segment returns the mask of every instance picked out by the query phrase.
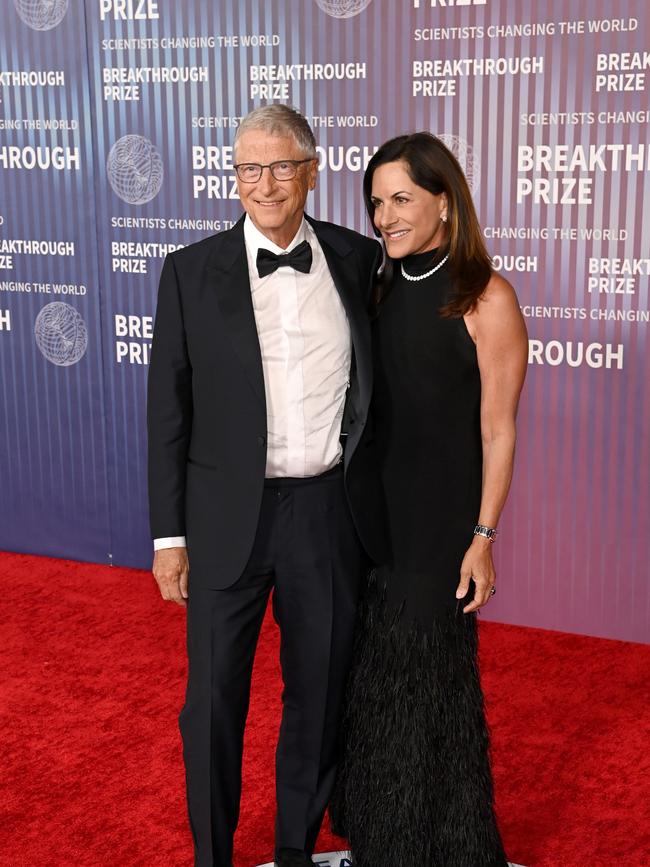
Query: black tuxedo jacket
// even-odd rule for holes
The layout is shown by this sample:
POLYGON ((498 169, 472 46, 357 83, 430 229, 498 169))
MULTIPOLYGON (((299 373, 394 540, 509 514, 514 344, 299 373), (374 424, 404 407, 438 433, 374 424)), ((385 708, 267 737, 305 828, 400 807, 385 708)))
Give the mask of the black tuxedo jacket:
MULTIPOLYGON (((262 362, 251 296, 242 218, 233 228, 167 255, 161 275, 148 382, 148 453, 151 532, 154 538, 186 535, 194 584, 223 589, 236 581, 247 563, 255 536, 265 476, 267 424, 262 362)), ((347 495, 359 536, 370 558, 378 562, 385 560, 383 506, 368 414, 372 385, 372 364, 368 310, 371 287, 382 254, 378 243, 348 229, 310 219, 326 258, 334 282, 347 314, 353 343, 352 367, 343 425, 345 434, 344 467, 347 495)))

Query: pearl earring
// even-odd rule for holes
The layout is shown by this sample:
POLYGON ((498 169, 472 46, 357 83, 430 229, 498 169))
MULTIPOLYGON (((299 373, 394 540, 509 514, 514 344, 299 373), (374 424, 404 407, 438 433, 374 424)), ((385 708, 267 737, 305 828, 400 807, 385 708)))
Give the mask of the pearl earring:
POLYGON ((447 221, 447 215, 445 214, 440 216, 443 223, 446 223, 447 221))

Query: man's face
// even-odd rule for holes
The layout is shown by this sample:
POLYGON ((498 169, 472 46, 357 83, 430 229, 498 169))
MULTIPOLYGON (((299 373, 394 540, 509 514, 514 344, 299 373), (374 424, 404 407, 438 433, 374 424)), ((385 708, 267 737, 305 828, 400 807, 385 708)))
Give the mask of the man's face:
MULTIPOLYGON (((243 206, 258 230, 280 247, 286 248, 296 234, 302 220, 307 194, 316 186, 317 164, 315 160, 298 165, 296 176, 290 180, 279 181, 274 178, 268 168, 264 169, 260 179, 254 183, 248 183, 237 180, 238 192, 243 206)), ((246 131, 238 140, 235 155, 236 164, 255 163, 264 165, 283 160, 303 160, 305 155, 291 137, 272 136, 261 130, 246 131)))

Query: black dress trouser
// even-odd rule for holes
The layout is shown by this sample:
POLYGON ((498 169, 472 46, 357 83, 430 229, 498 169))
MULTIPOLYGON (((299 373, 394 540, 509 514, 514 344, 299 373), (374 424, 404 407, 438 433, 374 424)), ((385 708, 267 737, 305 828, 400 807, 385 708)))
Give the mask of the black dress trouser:
POLYGON ((276 755, 276 848, 293 848, 312 853, 335 778, 338 725, 351 652, 360 580, 366 563, 350 514, 340 466, 322 475, 307 479, 283 479, 266 481, 255 542, 246 569, 236 583, 221 591, 192 586, 192 565, 186 625, 189 667, 186 701, 179 720, 183 739, 189 814, 195 845, 195 867, 231 867, 233 839, 239 816, 243 741, 254 653, 269 595, 273 588, 273 612, 281 632, 281 665, 284 684, 282 721, 276 755))

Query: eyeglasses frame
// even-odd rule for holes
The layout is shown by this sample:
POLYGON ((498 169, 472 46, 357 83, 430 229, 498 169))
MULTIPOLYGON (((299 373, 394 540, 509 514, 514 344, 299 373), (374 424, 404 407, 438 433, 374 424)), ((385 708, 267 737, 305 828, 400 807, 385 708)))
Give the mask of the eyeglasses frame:
POLYGON ((296 177, 299 165, 316 160, 318 157, 312 157, 299 160, 285 159, 273 161, 271 164, 261 164, 249 162, 232 165, 237 174, 238 179, 243 183, 256 183, 261 179, 264 169, 268 168, 273 178, 281 182, 291 180, 296 177), (293 175, 288 178, 278 179, 274 173, 273 167, 281 163, 289 163, 293 165, 295 170, 293 175), (251 181, 243 179, 239 173, 239 169, 245 166, 250 166, 253 165, 260 168, 260 172, 259 176, 255 180, 251 181))

